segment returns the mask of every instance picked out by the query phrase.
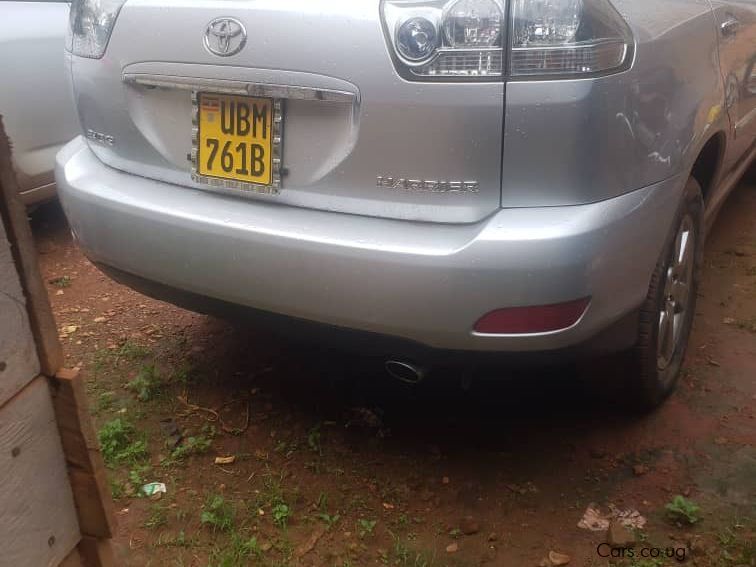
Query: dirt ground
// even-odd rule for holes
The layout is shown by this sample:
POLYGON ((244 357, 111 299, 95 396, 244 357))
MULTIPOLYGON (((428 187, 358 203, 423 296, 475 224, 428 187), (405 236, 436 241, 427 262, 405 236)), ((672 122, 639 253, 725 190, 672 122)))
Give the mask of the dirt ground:
POLYGON ((627 415, 621 399, 608 398, 578 379, 574 369, 526 370, 497 369, 468 389, 445 381, 412 388, 388 380, 373 360, 302 345, 151 300, 110 281, 83 257, 72 241, 58 205, 38 209, 31 219, 69 367, 80 367, 86 375, 92 411, 109 467, 119 526, 114 548, 125 565, 272 565, 526 566, 549 565, 658 567, 662 565, 755 566, 756 501, 756 181, 743 182, 726 205, 708 241, 704 276, 692 341, 678 391, 660 410, 646 417, 627 415), (591 503, 604 512, 622 513, 639 528, 616 535, 636 540, 635 548, 619 547, 610 553, 605 532, 577 527, 591 503), (168 491, 159 498, 140 495, 142 484, 163 481, 168 491), (665 508, 678 495, 675 517, 665 508), (215 464, 216 457, 234 457, 234 463, 215 464))

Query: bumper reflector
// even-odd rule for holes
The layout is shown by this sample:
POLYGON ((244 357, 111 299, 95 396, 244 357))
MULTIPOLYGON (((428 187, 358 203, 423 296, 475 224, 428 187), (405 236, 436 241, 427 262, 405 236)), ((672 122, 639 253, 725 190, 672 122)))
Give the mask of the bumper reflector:
POLYGON ((527 334, 551 332, 565 329, 572 326, 582 317, 590 302, 590 296, 573 301, 551 305, 505 308, 492 311, 480 318, 473 327, 475 332, 485 334, 527 334))

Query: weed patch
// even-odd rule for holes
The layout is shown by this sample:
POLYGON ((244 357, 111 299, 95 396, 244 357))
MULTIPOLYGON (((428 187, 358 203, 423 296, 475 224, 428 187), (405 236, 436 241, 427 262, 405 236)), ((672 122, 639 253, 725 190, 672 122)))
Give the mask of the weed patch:
POLYGON ((121 464, 137 465, 148 457, 147 443, 143 435, 139 434, 131 423, 122 418, 116 418, 104 424, 98 433, 98 438, 105 463, 111 467, 121 464))
POLYGON ((202 525, 209 527, 214 531, 219 531, 226 532, 232 529, 234 524, 234 513, 232 505, 219 495, 210 495, 203 506, 200 519, 202 525))

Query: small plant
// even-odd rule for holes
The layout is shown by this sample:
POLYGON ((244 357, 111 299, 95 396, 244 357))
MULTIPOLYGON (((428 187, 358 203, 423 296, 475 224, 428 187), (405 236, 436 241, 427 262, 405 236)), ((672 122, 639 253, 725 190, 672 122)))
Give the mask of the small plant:
POLYGON ((160 533, 154 545, 156 547, 179 547, 184 548, 193 546, 196 542, 192 539, 187 537, 184 530, 182 528, 176 536, 171 536, 170 534, 160 533))
POLYGON ((700 521, 700 506, 680 495, 676 495, 665 507, 668 518, 674 522, 683 524, 692 525, 700 521))
POLYGON ((183 385, 187 385, 195 381, 194 371, 193 367, 189 363, 185 363, 180 366, 172 371, 169 378, 171 382, 176 383, 183 385))
POLYGON ((377 520, 370 520, 361 518, 357 520, 357 526, 358 534, 360 538, 364 538, 367 536, 372 536, 375 527, 377 523, 377 520))
POLYGON ((126 389, 136 394, 138 400, 144 402, 149 401, 155 397, 159 392, 162 386, 159 372, 154 364, 148 364, 141 367, 134 379, 127 383, 126 389))
POLYGON ((319 519, 326 523, 329 529, 333 527, 340 519, 340 513, 333 514, 329 514, 327 507, 327 496, 325 493, 321 493, 318 499, 317 506, 319 511, 317 515, 319 519))
POLYGON ((137 465, 129 471, 129 481, 134 488, 137 489, 146 483, 146 476, 151 472, 151 466, 148 464, 143 464, 141 465, 137 465))
POLYGON ((136 464, 147 458, 148 454, 146 442, 136 431, 133 425, 123 418, 116 418, 104 424, 97 434, 104 460, 111 467, 121 463, 136 464))
POLYGON ((116 359, 116 363, 122 360, 133 361, 142 359, 146 357, 150 354, 150 350, 136 342, 130 339, 126 339, 121 344, 113 353, 116 359))
POLYGON ((251 558, 259 559, 263 553, 256 537, 245 538, 237 533, 233 533, 229 543, 214 548, 211 554, 209 565, 220 567, 234 567, 248 565, 251 558))
POLYGON ((123 361, 132 362, 145 359, 150 353, 150 350, 130 339, 126 339, 115 349, 105 348, 98 350, 93 357, 93 363, 95 374, 117 366, 123 361))
POLYGON ((228 531, 233 527, 234 521, 234 514, 232 506, 221 495, 210 495, 203 506, 200 519, 202 525, 211 527, 212 531, 228 531))
POLYGON ((151 506, 147 517, 142 526, 148 529, 152 529, 163 526, 167 523, 167 508, 163 504, 156 503, 151 506))
POLYGON ((274 524, 282 528, 286 528, 291 514, 290 508, 287 504, 283 502, 279 502, 273 506, 272 511, 271 511, 274 524))
POLYGON ((432 565, 432 561, 423 553, 412 549, 406 543, 401 541, 399 538, 395 538, 395 542, 393 551, 394 561, 394 565, 405 567, 429 567, 432 565))
POLYGON ((97 399, 93 413, 98 414, 104 411, 108 411, 112 409, 114 405, 114 394, 111 390, 107 392, 103 392, 98 395, 97 399))
POLYGON ((70 287, 72 283, 72 279, 68 276, 62 276, 49 280, 49 283, 56 287, 61 289, 70 287))
POLYGON ((208 451, 212 444, 212 441, 207 437, 203 435, 198 436, 191 436, 186 439, 183 444, 175 448, 171 453, 170 457, 165 464, 170 464, 184 461, 189 456, 202 454, 208 451))

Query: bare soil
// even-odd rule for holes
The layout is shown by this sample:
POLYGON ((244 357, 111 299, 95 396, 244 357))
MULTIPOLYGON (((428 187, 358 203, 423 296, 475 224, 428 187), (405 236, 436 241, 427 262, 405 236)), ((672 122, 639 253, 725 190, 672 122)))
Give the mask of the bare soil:
MULTIPOLYGON (((59 207, 54 204, 36 211, 31 220, 68 364, 85 372, 95 425, 107 431, 115 420, 133 426, 128 442, 146 441, 146 454, 125 454, 109 468, 119 523, 114 549, 125 565, 272 565, 363 566, 488 565, 517 567, 555 564, 560 558, 549 551, 569 556, 569 565, 654 567, 679 564, 676 558, 640 557, 642 550, 676 550, 688 564, 707 566, 756 566, 753 544, 756 510, 756 181, 743 182, 726 204, 707 243, 705 269, 692 340, 677 393, 655 414, 631 416, 621 401, 580 380, 572 367, 531 370, 498 368, 465 390, 453 381, 429 381, 414 389, 388 380, 375 360, 295 343, 146 298, 109 280, 88 262, 73 243, 59 207), (605 533, 580 529, 577 524, 591 503, 639 512, 648 522, 636 535, 635 557, 606 557, 605 533), (664 507, 678 494, 699 506, 693 526, 669 517, 664 507), (168 492, 158 499, 139 496, 142 483, 164 481, 168 492), (170 433, 174 423, 183 439, 175 449, 170 433), (214 464, 218 457, 236 457, 231 464, 214 464)), ((613 380, 610 365, 604 379, 613 380)))

